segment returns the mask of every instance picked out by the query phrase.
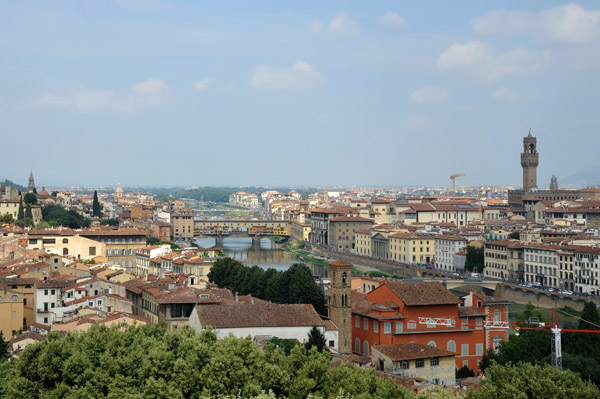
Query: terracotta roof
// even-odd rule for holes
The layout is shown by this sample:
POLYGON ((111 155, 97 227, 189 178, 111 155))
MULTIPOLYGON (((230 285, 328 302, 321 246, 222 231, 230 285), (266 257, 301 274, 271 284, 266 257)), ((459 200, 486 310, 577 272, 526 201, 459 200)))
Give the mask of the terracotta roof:
POLYGON ((410 282, 390 281, 385 283, 407 306, 433 305, 458 304, 462 302, 454 295, 440 282, 410 282))
POLYGON ((457 309, 459 310, 458 315, 459 313, 459 317, 478 316, 485 316, 485 312, 484 312, 483 308, 479 308, 471 306, 461 306, 457 309))
POLYGON ((356 216, 355 217, 347 216, 337 216, 339 217, 334 217, 329 219, 330 221, 337 222, 356 222, 371 223, 375 222, 372 219, 364 218, 356 216))
POLYGON ((335 261, 329 263, 330 266, 340 266, 351 267, 354 265, 350 263, 341 259, 339 259, 335 261))
POLYGON ((433 357, 454 356, 457 354, 451 351, 423 344, 415 343, 400 343, 402 344, 388 345, 375 345, 375 348, 393 361, 429 358, 433 357))
POLYGON ((27 339, 32 339, 39 342, 43 341, 45 338, 45 336, 41 334, 32 331, 28 331, 24 333, 17 336, 13 338, 9 341, 9 350, 13 350, 12 349, 13 344, 20 342, 27 339))
POLYGON ((195 310, 200 320, 201 326, 211 326, 215 328, 271 327, 323 326, 325 325, 311 304, 284 304, 259 303, 255 304, 239 304, 208 306, 197 306, 195 310))

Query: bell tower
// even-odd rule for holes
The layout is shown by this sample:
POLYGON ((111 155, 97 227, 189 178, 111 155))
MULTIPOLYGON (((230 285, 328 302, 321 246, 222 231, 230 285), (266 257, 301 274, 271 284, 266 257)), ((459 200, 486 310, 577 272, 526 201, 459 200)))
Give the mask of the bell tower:
POLYGON ((530 130, 528 136, 523 138, 523 143, 524 149, 522 154, 521 152, 521 163, 523 170, 523 188, 524 192, 527 192, 537 188, 537 167, 539 163, 539 155, 537 151, 537 141, 536 137, 533 137, 530 130))
POLYGON ((352 318, 351 295, 351 275, 353 266, 351 263, 341 260, 337 260, 329 264, 330 268, 331 286, 329 301, 329 316, 338 328, 339 333, 338 337, 339 341, 338 346, 340 353, 352 353, 352 318))

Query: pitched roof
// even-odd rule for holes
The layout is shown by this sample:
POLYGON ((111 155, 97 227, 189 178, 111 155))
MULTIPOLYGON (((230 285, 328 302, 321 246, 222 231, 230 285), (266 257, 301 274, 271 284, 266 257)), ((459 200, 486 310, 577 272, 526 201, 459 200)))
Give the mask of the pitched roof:
POLYGON ((379 351, 393 361, 429 358, 434 357, 453 356, 457 353, 428 345, 417 343, 400 343, 402 344, 388 345, 376 345, 375 349, 379 351))
POLYGON ((407 306, 434 305, 458 304, 462 302, 454 295, 440 282, 410 282, 390 281, 385 283, 407 306))
POLYGON ((202 326, 211 326, 217 328, 271 327, 325 326, 324 323, 311 304, 281 304, 265 303, 245 304, 237 303, 229 305, 203 306, 197 306, 195 310, 202 326))

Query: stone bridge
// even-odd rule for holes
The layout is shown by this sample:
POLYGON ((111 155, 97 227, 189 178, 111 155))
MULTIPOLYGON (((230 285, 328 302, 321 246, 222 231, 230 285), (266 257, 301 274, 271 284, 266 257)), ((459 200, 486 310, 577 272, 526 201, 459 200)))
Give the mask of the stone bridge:
POLYGON ((198 238, 211 237, 216 238, 216 247, 223 247, 223 240, 227 237, 251 237, 253 240, 253 245, 260 245, 260 238, 267 236, 282 236, 286 237, 290 235, 290 222, 284 221, 252 220, 194 220, 194 237, 198 238))

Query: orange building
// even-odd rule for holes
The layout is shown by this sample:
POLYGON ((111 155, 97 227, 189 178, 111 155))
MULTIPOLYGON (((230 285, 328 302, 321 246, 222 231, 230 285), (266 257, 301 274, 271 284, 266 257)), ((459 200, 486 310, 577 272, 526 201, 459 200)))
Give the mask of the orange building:
POLYGON ((510 302, 471 292, 465 299, 466 306, 461 306, 461 300, 455 296, 439 282, 410 282, 388 281, 366 294, 355 293, 352 297, 352 325, 353 351, 358 354, 370 355, 373 345, 386 345, 402 343, 422 343, 448 350, 456 353, 455 361, 457 369, 466 366, 480 373, 479 363, 488 348, 495 348, 502 341, 507 339, 507 330, 502 328, 504 322, 508 322, 507 306, 510 302))

